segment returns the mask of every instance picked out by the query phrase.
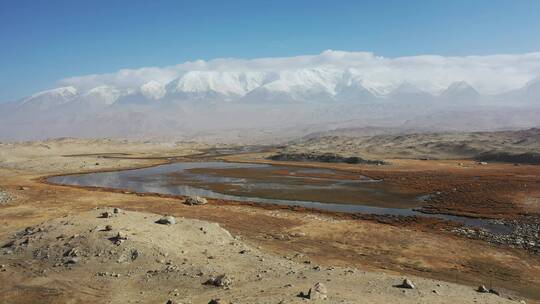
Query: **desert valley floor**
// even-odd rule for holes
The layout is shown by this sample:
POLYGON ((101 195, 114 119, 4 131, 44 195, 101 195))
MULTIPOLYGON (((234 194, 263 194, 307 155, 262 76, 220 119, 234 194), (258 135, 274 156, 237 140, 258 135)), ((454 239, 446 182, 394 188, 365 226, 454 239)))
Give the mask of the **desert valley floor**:
MULTIPOLYGON (((255 149, 218 149, 204 144, 135 142, 114 140, 55 140, 0 145, 0 303, 210 303, 300 303, 305 301, 337 303, 540 303, 540 165, 482 162, 470 159, 407 157, 377 154, 385 164, 359 164, 269 160, 269 156, 285 151, 309 149, 301 145, 286 148, 266 147, 255 149), (51 182, 50 176, 154 167, 158 165, 202 161, 267 164, 289 169, 271 171, 277 181, 298 172, 293 168, 316 169, 302 172, 311 178, 325 180, 330 169, 335 179, 359 176, 382 181, 404 195, 424 198, 407 207, 420 215, 404 216, 311 209, 307 206, 283 205, 209 197, 205 205, 187 205, 182 194, 143 192, 104 186, 59 185, 51 182), (480 221, 501 229, 491 230, 434 217, 429 214, 446 215, 480 221), (175 216, 176 224, 166 225, 157 223, 163 215, 175 216), (398 287, 405 279, 413 281, 415 289, 398 287), (493 291, 484 293, 476 290, 480 284, 493 291)), ((231 179, 245 177, 247 172, 234 168, 225 170, 197 169, 195 173, 231 179)), ((215 193, 239 193, 237 188, 218 183, 210 187, 215 193)), ((253 196, 273 195, 266 190, 249 192, 253 196)), ((257 181, 259 172, 251 171, 249 178, 257 181)), ((175 176, 177 182, 186 183, 185 177, 175 176)), ((309 198, 309 193, 303 193, 301 198, 309 198)))

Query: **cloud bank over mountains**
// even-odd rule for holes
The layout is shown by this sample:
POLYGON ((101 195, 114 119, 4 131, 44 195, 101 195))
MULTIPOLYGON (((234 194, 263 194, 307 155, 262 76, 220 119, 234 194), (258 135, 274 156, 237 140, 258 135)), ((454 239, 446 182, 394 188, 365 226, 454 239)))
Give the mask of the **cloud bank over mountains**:
POLYGON ((217 141, 259 141, 278 140, 336 128, 354 128, 372 126, 383 128, 398 128, 409 131, 435 131, 486 130, 540 126, 540 53, 509 55, 450 57, 431 55, 391 58, 380 57, 366 52, 325 51, 318 55, 275 58, 243 59, 228 58, 189 62, 162 68, 153 67, 120 70, 114 73, 73 77, 60 80, 57 88, 37 93, 13 102, 0 104, 0 140, 37 139, 62 136, 105 137, 113 136, 120 137, 194 139, 208 138, 217 141))
POLYGON ((59 81, 61 86, 72 86, 82 90, 86 90, 104 85, 114 86, 122 90, 136 89, 152 81, 158 84, 165 85, 176 79, 184 77, 189 78, 206 77, 207 81, 232 80, 226 78, 246 77, 246 88, 236 88, 235 93, 242 93, 256 85, 280 79, 287 81, 296 72, 301 77, 300 71, 340 71, 348 73, 352 76, 352 81, 357 81, 365 87, 375 92, 386 94, 403 83, 409 83, 424 91, 433 94, 439 93, 458 80, 466 82, 483 94, 495 94, 524 86, 529 81, 540 75, 540 52, 514 55, 467 56, 463 57, 449 57, 430 55, 390 58, 381 57, 367 52, 348 52, 327 50, 318 55, 311 55, 276 58, 243 59, 229 58, 215 59, 207 61, 199 60, 162 68, 154 67, 121 70, 114 73, 90 75, 67 78, 59 81))

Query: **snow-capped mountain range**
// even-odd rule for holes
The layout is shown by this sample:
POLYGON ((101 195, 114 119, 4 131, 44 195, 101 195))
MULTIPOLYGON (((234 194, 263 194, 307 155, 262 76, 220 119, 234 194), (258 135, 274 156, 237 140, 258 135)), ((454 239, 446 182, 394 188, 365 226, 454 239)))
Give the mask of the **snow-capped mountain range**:
POLYGON ((540 78, 531 81, 521 88, 495 95, 482 95, 471 85, 464 81, 454 81, 446 88, 438 92, 428 92, 406 81, 394 87, 389 86, 384 90, 363 85, 363 81, 348 71, 340 71, 320 69, 304 69, 293 71, 286 71, 279 73, 241 72, 191 71, 167 83, 161 83, 153 79, 137 87, 119 88, 107 85, 101 85, 90 89, 82 90, 72 86, 61 87, 37 93, 13 103, 19 108, 42 110, 50 109, 72 103, 83 105, 106 106, 131 103, 152 105, 158 102, 168 102, 180 104, 184 102, 273 102, 277 103, 288 102, 322 103, 341 102, 367 103, 404 100, 414 98, 438 100, 446 98, 450 102, 477 102, 481 99, 485 102, 492 102, 511 96, 513 100, 508 100, 509 105, 516 101, 537 104, 540 91, 540 78))
MULTIPOLYGON (((34 94, 13 102, 0 103, 0 139, 17 140, 61 136, 102 137, 106 136, 139 137, 192 137, 214 134, 220 139, 226 138, 220 134, 247 134, 258 130, 255 136, 284 137, 283 133, 298 134, 343 126, 395 126, 406 125, 408 129, 416 128, 426 130, 441 128, 448 130, 532 127, 540 125, 540 77, 532 75, 524 85, 493 93, 478 90, 466 80, 448 79, 439 75, 432 80, 412 76, 410 81, 389 74, 382 78, 376 73, 389 73, 384 69, 372 69, 369 73, 357 67, 323 66, 270 69, 267 62, 263 68, 237 69, 230 68, 208 69, 207 65, 197 70, 201 63, 189 63, 190 68, 164 72, 149 70, 120 71, 116 74, 91 76, 64 80, 62 86, 34 94), (125 81, 124 75, 130 75, 129 81, 125 81), (152 80, 147 74, 156 76, 152 80)), ((309 60, 322 61, 323 57, 309 60)))

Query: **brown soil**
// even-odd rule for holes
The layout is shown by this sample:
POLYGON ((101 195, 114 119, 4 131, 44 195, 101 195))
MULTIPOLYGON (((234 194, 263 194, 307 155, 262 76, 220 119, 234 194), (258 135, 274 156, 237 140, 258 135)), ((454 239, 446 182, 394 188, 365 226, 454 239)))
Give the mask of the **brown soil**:
POLYGON ((469 160, 430 160, 426 161, 397 159, 387 160, 392 164, 385 166, 314 163, 277 162, 265 159, 268 154, 253 154, 240 156, 229 156, 224 159, 231 161, 278 164, 296 166, 327 168, 353 172, 376 179, 382 179, 387 183, 399 188, 418 193, 431 194, 436 194, 424 208, 428 212, 491 218, 514 218, 519 215, 531 213, 540 214, 540 204, 532 204, 540 198, 540 165, 516 165, 498 163, 481 165, 469 160))

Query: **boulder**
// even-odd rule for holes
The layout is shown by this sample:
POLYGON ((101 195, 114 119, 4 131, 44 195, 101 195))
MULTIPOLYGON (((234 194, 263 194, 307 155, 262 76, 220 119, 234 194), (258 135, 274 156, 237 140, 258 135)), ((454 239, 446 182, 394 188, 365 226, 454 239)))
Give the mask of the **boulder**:
POLYGON ((207 200, 205 198, 197 196, 190 196, 192 197, 188 197, 185 201, 184 204, 189 205, 202 205, 207 204, 207 200))

